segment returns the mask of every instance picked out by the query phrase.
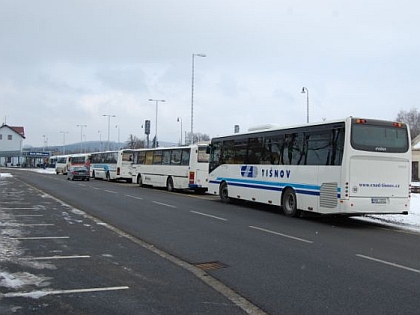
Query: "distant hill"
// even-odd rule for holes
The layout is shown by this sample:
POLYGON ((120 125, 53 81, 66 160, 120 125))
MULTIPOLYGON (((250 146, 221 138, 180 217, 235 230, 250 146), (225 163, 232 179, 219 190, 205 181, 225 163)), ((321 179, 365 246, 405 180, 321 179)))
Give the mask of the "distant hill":
MULTIPOLYGON (((86 152, 91 152, 108 151, 108 145, 107 141, 88 141, 82 143, 82 146, 80 142, 72 144, 65 145, 65 151, 63 151, 63 146, 36 147, 28 145, 25 145, 23 148, 24 151, 38 151, 36 152, 48 151, 53 153, 53 155, 61 154, 64 152, 67 154, 76 153, 80 153, 81 151, 86 152)), ((126 143, 122 143, 114 142, 110 141, 109 146, 109 150, 116 150, 124 148, 127 146, 126 143)), ((159 143, 159 147, 167 147, 176 146, 176 143, 164 142, 163 141, 159 143)))

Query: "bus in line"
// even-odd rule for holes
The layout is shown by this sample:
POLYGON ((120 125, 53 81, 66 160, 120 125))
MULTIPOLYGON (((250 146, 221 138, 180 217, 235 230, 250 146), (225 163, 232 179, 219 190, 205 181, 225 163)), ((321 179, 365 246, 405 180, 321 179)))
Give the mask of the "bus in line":
POLYGON ((128 182, 132 181, 131 167, 133 159, 133 150, 127 149, 122 150, 90 153, 90 176, 95 179, 104 179, 109 181, 124 180, 128 182))
POLYGON ((69 162, 71 155, 58 155, 60 156, 56 156, 55 171, 56 174, 60 174, 66 175, 68 170, 69 164, 69 162))
POLYGON ((164 148, 163 147, 134 150, 132 169, 133 181, 140 186, 147 185, 157 187, 166 187, 167 191, 182 190, 193 190, 197 192, 203 192, 207 191, 208 183, 208 166, 209 156, 207 152, 206 153, 208 144, 193 144, 195 145, 164 148))
POLYGON ((68 165, 68 169, 73 166, 84 166, 89 167, 91 157, 91 153, 82 153, 78 154, 72 154, 69 159, 68 165))
POLYGON ((409 128, 405 123, 349 117, 341 120, 303 125, 286 128, 272 128, 250 131, 245 133, 213 138, 209 147, 210 156, 209 169, 209 193, 217 195, 225 202, 236 199, 280 206, 286 216, 298 216, 302 211, 321 214, 363 215, 368 214, 408 214, 410 199, 411 161, 411 144, 409 128))

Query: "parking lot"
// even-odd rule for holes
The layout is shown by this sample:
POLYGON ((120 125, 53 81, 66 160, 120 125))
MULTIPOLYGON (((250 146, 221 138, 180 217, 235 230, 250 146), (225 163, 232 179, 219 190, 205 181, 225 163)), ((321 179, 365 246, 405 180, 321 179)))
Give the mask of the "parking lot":
POLYGON ((7 314, 109 314, 178 314, 225 313, 227 307, 230 314, 243 314, 237 307, 184 269, 177 266, 112 230, 107 224, 44 193, 14 178, 0 179, 0 314, 7 314))

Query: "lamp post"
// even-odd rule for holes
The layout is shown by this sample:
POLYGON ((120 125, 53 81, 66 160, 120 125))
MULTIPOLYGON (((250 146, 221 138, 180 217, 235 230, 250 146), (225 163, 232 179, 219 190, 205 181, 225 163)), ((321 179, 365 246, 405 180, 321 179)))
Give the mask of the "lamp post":
POLYGON ((69 132, 66 131, 61 131, 59 132, 63 134, 63 155, 65 155, 65 134, 69 132))
POLYGON ((306 87, 302 87, 302 89, 301 93, 306 93, 307 97, 307 123, 309 123, 309 92, 307 88, 306 87))
POLYGON ((45 150, 46 142, 45 138, 46 140, 46 135, 43 135, 43 153, 45 150))
POLYGON ((161 102, 166 102, 165 100, 149 99, 149 101, 156 102, 156 110, 155 127, 155 142, 154 147, 158 147, 157 140, 157 125, 158 109, 158 103, 161 102))
POLYGON ((192 83, 191 102, 191 144, 192 144, 194 140, 193 133, 193 121, 194 103, 194 60, 195 56, 200 57, 206 57, 206 55, 204 54, 192 54, 192 83))
POLYGON ((112 117, 116 117, 116 115, 115 115, 103 114, 105 115, 101 115, 108 118, 108 134, 107 147, 107 151, 111 150, 110 149, 109 144, 110 146, 110 118, 112 117))
POLYGON ((118 147, 120 143, 120 125, 117 125, 114 127, 118 129, 118 147))
POLYGON ((81 144, 80 145, 80 153, 84 152, 83 151, 83 127, 87 127, 87 125, 77 125, 78 128, 79 126, 81 130, 80 139, 81 144))
POLYGON ((100 151, 102 151, 102 145, 101 132, 102 131, 98 130, 100 141, 100 151))
POLYGON ((180 122, 181 129, 180 138, 180 144, 181 146, 183 142, 182 139, 182 135, 183 131, 182 124, 182 120, 179 116, 177 119, 177 122, 180 122))

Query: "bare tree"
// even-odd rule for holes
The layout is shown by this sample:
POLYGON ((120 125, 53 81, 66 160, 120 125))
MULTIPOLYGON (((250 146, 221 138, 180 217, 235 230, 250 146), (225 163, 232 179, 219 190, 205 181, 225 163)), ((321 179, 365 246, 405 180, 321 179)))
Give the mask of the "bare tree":
POLYGON ((400 122, 407 123, 410 129, 411 137, 413 139, 420 134, 420 114, 416 108, 412 108, 411 110, 407 112, 403 110, 400 111, 397 116, 396 120, 400 122))
POLYGON ((132 134, 131 135, 130 133, 129 138, 127 141, 126 148, 133 149, 144 148, 144 141, 140 139, 132 134))

